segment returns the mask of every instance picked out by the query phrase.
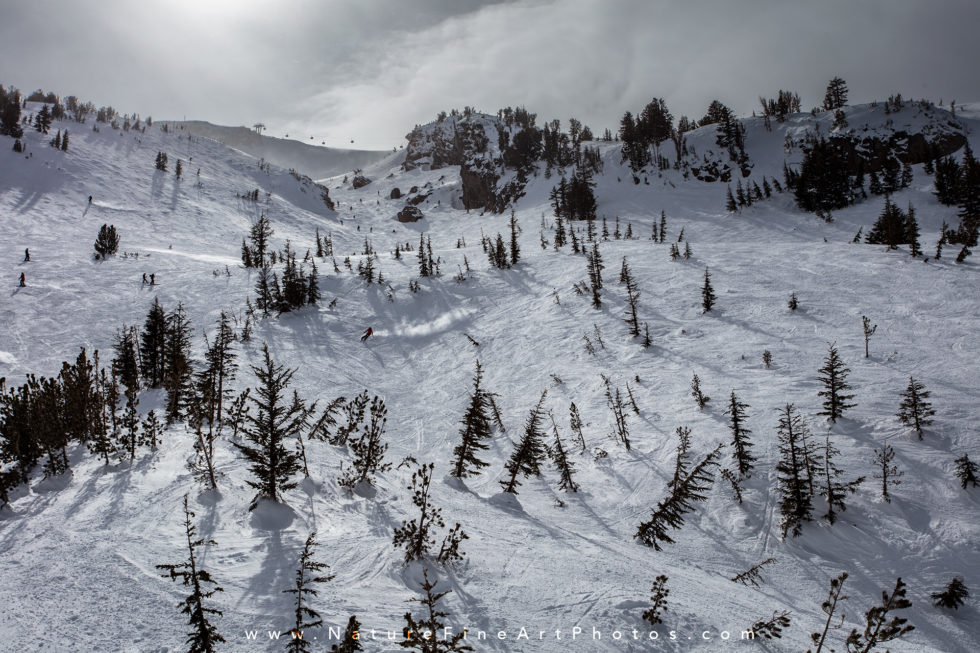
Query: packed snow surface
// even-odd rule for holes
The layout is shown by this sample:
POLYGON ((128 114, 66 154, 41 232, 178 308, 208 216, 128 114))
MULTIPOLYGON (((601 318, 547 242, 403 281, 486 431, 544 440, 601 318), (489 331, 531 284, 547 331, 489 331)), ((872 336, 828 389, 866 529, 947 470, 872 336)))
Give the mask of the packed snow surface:
MULTIPOLYGON (((457 168, 401 170, 397 154, 364 169, 373 183, 354 191, 339 172, 325 182, 337 207, 330 211, 313 185, 212 140, 155 125, 141 134, 64 122, 72 137, 67 154, 47 146, 50 137, 28 131, 26 156, 0 141, 0 376, 18 385, 26 374, 53 375, 84 346, 107 362, 116 330, 142 323, 154 297, 169 311, 182 302, 194 328, 197 359, 222 310, 242 320, 258 275, 240 264, 241 241, 261 213, 271 220, 277 249, 289 240, 301 259, 319 232, 332 235, 338 265, 317 259, 324 300, 317 306, 257 321, 251 342, 240 343, 236 392, 253 385, 264 342, 277 362, 297 370, 292 385, 308 403, 367 392, 386 401, 389 470, 378 477, 374 491, 350 493, 336 484, 348 451, 322 442, 305 443, 311 475, 280 504, 249 511, 248 469, 226 437, 216 443, 219 492, 203 492, 186 467, 194 437, 180 423, 169 429, 159 450, 108 465, 79 447, 71 451, 72 473, 19 487, 0 517, 0 650, 183 651, 187 623, 177 606, 187 589, 161 576, 155 565, 185 560, 182 499, 187 494, 201 536, 217 541, 199 560, 225 590, 212 599, 226 651, 281 650, 292 619, 291 588, 300 551, 311 530, 321 543, 315 555, 336 575, 314 602, 326 625, 305 635, 329 651, 330 631, 357 614, 367 651, 393 651, 422 574, 392 546, 393 529, 417 514, 407 489, 415 460, 436 463, 432 494, 448 525, 462 523, 466 563, 449 569, 432 564, 454 632, 467 627, 472 647, 492 651, 804 650, 827 619, 820 609, 833 577, 848 571, 844 626, 829 636, 835 649, 900 576, 909 586, 911 634, 887 645, 891 651, 972 651, 980 638, 975 597, 957 612, 934 608, 929 596, 959 574, 974 594, 980 591, 980 511, 976 489, 962 490, 951 470, 963 452, 980 461, 977 439, 980 294, 976 256, 957 266, 949 249, 938 262, 851 241, 861 226, 866 234, 884 202, 880 196, 836 213, 832 225, 796 210, 788 192, 730 215, 724 211, 726 184, 685 180, 673 170, 634 184, 615 143, 600 143, 606 170, 596 178, 597 214, 635 237, 600 243, 605 267, 601 310, 572 288, 587 278, 585 257, 539 245, 555 235, 548 193, 559 177, 534 176, 516 207, 522 260, 509 271, 489 267, 480 235, 509 237, 508 216, 460 210, 457 168), (802 411, 819 443, 829 430, 848 478, 868 477, 833 527, 816 518, 799 537, 781 539, 775 482, 777 410, 789 402, 802 411), (679 426, 691 427, 695 461, 730 437, 724 410, 732 389, 746 404, 758 464, 738 505, 721 477, 661 553, 634 540, 637 527, 668 492, 679 426), (508 497, 499 483, 529 411, 547 388, 546 404, 572 457, 580 493, 562 493, 552 464, 508 497), (496 394, 506 432, 495 431, 484 472, 456 484, 448 476, 477 358, 485 369, 484 388, 496 394), (817 373, 832 342, 840 351, 858 405, 834 425, 820 418, 817 373), (910 374, 930 389, 937 415, 921 440, 894 417, 910 374), (628 382, 640 412, 627 414, 632 450, 616 443, 602 373, 624 394, 628 382), (624 288, 616 282, 625 256, 639 285, 639 319, 649 325, 651 348, 627 335, 624 288), (873 452, 889 443, 904 474, 885 504, 872 468, 873 452), (388 200, 392 187, 431 189, 420 223, 401 224, 394 219, 406 200, 388 200), (739 634, 778 609, 793 613, 781 640, 742 642, 739 634), (430 238, 442 272, 409 292, 421 233, 430 238), (355 271, 366 239, 378 253, 386 285, 368 285, 342 263, 348 255, 355 271), (653 579, 668 575, 668 610, 656 628, 643 621, 653 579), (93 260, 93 242, 101 224, 114 224, 121 235, 120 253, 104 263, 93 260), (568 428, 571 401, 581 410, 588 450, 581 455, 568 428), (758 588, 731 582, 731 577, 772 556, 758 588), (710 268, 718 304, 703 315, 700 294, 705 268, 710 268), (694 256, 672 262, 668 250, 682 230, 694 256), (695 372, 711 401, 700 411, 689 391, 695 372), (879 325, 865 359, 861 316, 879 325), (649 239, 662 210, 667 218, 667 243, 649 239), (169 153, 170 171, 153 170, 158 151, 169 153), (472 271, 463 283, 454 280, 465 259, 472 271), (156 287, 142 285, 142 273, 155 273, 156 287), (800 298, 797 312, 786 308, 792 291, 800 298), (395 244, 414 248, 395 261, 395 244), (258 187, 258 203, 242 198, 258 187)), ((914 184, 892 199, 916 207, 926 254, 932 258, 941 221, 956 223, 954 211, 931 197, 931 178, 916 165, 914 184)), ((769 133, 749 119, 746 141, 756 181, 782 174, 784 130, 806 128, 808 113, 769 133)), ((162 391, 145 391, 139 409, 162 408, 162 391)))

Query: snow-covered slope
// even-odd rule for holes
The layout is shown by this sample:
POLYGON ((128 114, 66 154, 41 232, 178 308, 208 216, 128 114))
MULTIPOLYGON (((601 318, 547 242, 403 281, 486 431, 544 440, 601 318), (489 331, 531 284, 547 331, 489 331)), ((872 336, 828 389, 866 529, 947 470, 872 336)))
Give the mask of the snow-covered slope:
POLYGON ((390 153, 385 151, 345 149, 333 148, 304 143, 296 140, 261 135, 246 127, 234 127, 217 125, 204 121, 177 121, 174 125, 191 134, 215 140, 228 146, 287 169, 294 169, 317 180, 353 171, 384 159, 390 153))
MULTIPOLYGON (((287 506, 249 513, 248 471, 227 438, 217 441, 220 492, 202 492, 186 468, 194 437, 180 424, 168 430, 160 450, 106 466, 79 446, 71 452, 72 473, 21 487, 0 515, 0 650, 182 651, 186 623, 176 606, 186 593, 154 567, 184 559, 182 497, 187 493, 202 536, 218 541, 201 560, 225 590, 213 598, 227 651, 282 650, 266 633, 292 626, 290 586, 303 542, 314 529, 322 545, 315 556, 337 574, 314 603, 328 626, 341 627, 356 613, 368 652, 401 650, 386 634, 401 629, 422 572, 392 547, 392 529, 416 515, 407 490, 413 466, 396 467, 408 457, 435 464, 434 501, 467 532, 465 565, 437 571, 453 630, 468 628, 477 651, 718 651, 729 647, 804 650, 827 617, 819 610, 831 577, 848 571, 844 628, 831 634, 835 649, 900 575, 909 585, 912 608, 902 612, 917 629, 888 648, 894 651, 971 651, 980 637, 975 604, 954 612, 933 608, 929 596, 956 575, 978 588, 980 516, 976 490, 963 491, 951 473, 953 459, 965 453, 977 460, 978 264, 928 260, 850 242, 860 226, 867 230, 882 206, 879 198, 835 213, 832 225, 798 212, 786 193, 732 215, 724 213, 725 184, 699 182, 670 170, 635 186, 615 143, 601 144, 605 173, 595 179, 599 214, 635 236, 600 244, 606 267, 601 310, 572 288, 587 277, 585 257, 539 245, 554 235, 548 195, 557 178, 532 177, 516 209, 523 258, 510 271, 489 268, 480 235, 507 234, 507 216, 460 210, 458 167, 403 170, 400 156, 366 171, 373 183, 355 191, 335 177, 326 182, 336 210, 328 209, 315 185, 207 139, 152 128, 138 134, 56 122, 72 133, 69 153, 54 151, 36 131, 26 134, 27 158, 0 138, 0 274, 9 288, 0 294, 0 375, 15 385, 28 373, 52 375, 83 346, 107 357, 115 330, 142 322, 155 296, 168 311, 182 301, 195 329, 198 356, 221 310, 242 317, 257 274, 240 266, 241 240, 261 213, 272 221, 276 248, 288 239, 302 257, 316 233, 332 235, 341 272, 320 260, 322 304, 258 322, 251 342, 240 343, 237 391, 253 385, 264 341, 277 361, 297 370, 293 386, 307 402, 367 391, 387 401, 390 471, 380 474, 375 493, 349 494, 335 483, 348 451, 319 442, 306 443, 311 477, 286 496, 287 506), (780 539, 775 475, 777 410, 790 402, 803 412, 819 441, 829 431, 849 478, 869 476, 835 526, 814 520, 798 538, 780 539), (723 410, 732 389, 746 403, 758 465, 739 505, 721 478, 661 553, 640 545, 632 536, 662 498, 673 471, 677 426, 690 426, 695 460, 730 438, 723 410), (549 462, 542 477, 525 480, 517 497, 502 496, 499 482, 527 414, 547 388, 546 404, 567 444, 570 402, 581 411, 588 451, 573 457, 580 493, 561 493, 549 462), (485 369, 484 388, 496 393, 507 431, 495 433, 484 472, 458 485, 447 478, 477 357, 485 369), (817 374, 831 342, 848 365, 857 406, 835 425, 820 419, 817 374), (937 416, 921 441, 894 417, 910 374, 930 389, 937 416), (648 323, 653 346, 646 350, 626 333, 625 291, 616 280, 624 256, 638 281, 640 321, 648 323), (602 374, 624 393, 628 382, 640 410, 627 414, 632 449, 616 444, 602 374), (791 610, 792 623, 777 644, 726 642, 775 610, 791 610), (904 477, 885 504, 872 476, 872 452, 893 445, 904 477), (417 245, 421 232, 430 237, 443 274, 407 288, 418 272, 414 251, 395 261, 395 243, 417 245), (379 267, 391 289, 367 284, 341 264, 347 255, 356 269, 367 238, 380 257, 379 267), (653 628, 643 621, 652 582, 660 573, 670 577, 665 624, 653 628), (405 199, 388 200, 394 186, 405 193, 413 186, 432 194, 419 204, 426 218, 408 225, 394 220, 405 199), (120 255, 100 264, 92 260, 92 243, 101 223, 115 224, 121 235, 120 255), (738 585, 729 578, 773 556, 760 587, 738 585), (702 315, 699 291, 708 266, 719 302, 711 313, 702 315), (672 262, 667 252, 682 230, 694 256, 672 262), (688 387, 695 372, 712 401, 699 411, 688 387), (879 325, 865 360, 861 315, 879 325), (648 238, 662 210, 667 215, 667 244, 648 238), (169 153, 170 172, 152 168, 157 151, 169 153), (463 283, 452 280, 465 259, 473 271, 463 283), (140 284, 143 272, 157 275, 153 289, 140 284), (357 336, 369 325, 376 335, 362 345, 357 336), (785 308, 792 291, 799 296, 799 311, 785 308), (172 173, 177 158, 184 162, 183 180, 172 173), (240 197, 258 187, 258 203, 240 197)), ((916 165, 914 184, 894 197, 897 204, 914 203, 930 256, 942 220, 956 221, 931 195, 931 179, 916 165)), ((779 176, 783 161, 751 150, 765 132, 758 124, 746 138, 758 173, 779 176)), ((161 407, 158 390, 142 393, 140 411, 161 407)), ((329 631, 308 632, 322 651, 329 631)), ((782 136, 773 134, 773 157, 782 157, 782 136)))

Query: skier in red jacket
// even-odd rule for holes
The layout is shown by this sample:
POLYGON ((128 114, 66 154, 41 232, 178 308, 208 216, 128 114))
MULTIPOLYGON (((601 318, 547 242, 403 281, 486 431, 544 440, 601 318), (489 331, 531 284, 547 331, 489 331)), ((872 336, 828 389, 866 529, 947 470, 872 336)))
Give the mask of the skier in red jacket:
POLYGON ((373 329, 370 327, 365 330, 360 339, 362 342, 366 340, 372 335, 373 335, 373 329))

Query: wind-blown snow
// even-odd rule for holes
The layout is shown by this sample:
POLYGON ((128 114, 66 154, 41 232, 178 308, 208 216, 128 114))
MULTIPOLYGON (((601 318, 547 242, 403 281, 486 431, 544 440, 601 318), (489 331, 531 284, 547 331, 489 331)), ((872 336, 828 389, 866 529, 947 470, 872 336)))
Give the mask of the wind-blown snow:
MULTIPOLYGON (((211 330, 222 309, 241 318, 256 278, 239 263, 241 240, 262 212, 272 221, 277 248, 289 239, 302 258, 316 231, 332 234, 342 273, 320 260, 322 304, 257 323, 252 342, 240 344, 239 390, 252 385, 264 341, 277 361, 298 369, 293 385, 308 402, 367 391, 384 397, 388 407, 388 461, 436 462, 433 494, 448 523, 462 523, 468 562, 438 575, 452 626, 490 633, 477 651, 574 651, 719 650, 751 646, 719 641, 721 631, 739 632, 778 609, 792 610, 792 624, 770 650, 804 650, 826 619, 820 609, 832 576, 848 571, 845 627, 833 634, 835 648, 899 575, 909 584, 913 607, 904 613, 917 630, 889 647, 893 651, 970 651, 980 639, 975 603, 955 612, 934 609, 928 596, 957 575, 978 589, 980 514, 975 490, 962 491, 950 469, 963 452, 977 460, 978 268, 973 258, 957 266, 950 251, 938 262, 850 242, 859 227, 869 228, 882 205, 881 197, 835 213, 832 225, 796 211, 787 193, 732 215, 723 212, 726 185, 684 180, 673 171, 634 186, 615 143, 602 144, 606 173, 596 179, 599 215, 631 224, 636 239, 605 242, 603 306, 597 311, 571 287, 586 278, 585 258, 538 245, 542 218, 553 238, 548 192, 559 179, 536 176, 517 206, 523 260, 512 270, 489 269, 479 236, 506 232, 507 217, 451 208, 459 188, 454 169, 401 171, 394 160, 365 171, 375 181, 358 191, 329 180, 336 211, 328 210, 315 188, 213 141, 153 127, 144 134, 58 122, 72 133, 69 153, 55 152, 36 131, 26 135, 28 157, 0 148, 0 375, 15 385, 28 373, 52 375, 83 346, 109 360, 114 331, 143 321, 154 296, 169 310, 183 302, 197 334, 211 330), (777 408, 796 403, 820 440, 829 428, 849 477, 869 477, 834 527, 814 520, 798 538, 780 540, 775 488, 777 408), (732 388, 746 404, 759 464, 738 506, 721 478, 662 553, 634 541, 636 527, 666 493, 679 426, 691 427, 695 458, 730 439, 723 410, 732 388), (567 448, 574 449, 567 422, 570 401, 581 410, 590 453, 573 457, 580 494, 560 493, 554 469, 524 482, 517 497, 501 497, 498 482, 525 419, 544 389, 567 448), (497 394, 507 432, 495 434, 484 472, 459 484, 445 481, 478 356, 486 371, 485 388, 497 394), (834 426, 819 419, 816 373, 832 341, 849 367, 857 406, 834 426), (922 442, 894 416, 910 374, 930 389, 937 416, 922 442), (628 414, 632 452, 614 443, 601 374, 634 392, 641 414, 628 414), (640 285, 640 319, 649 323, 653 347, 644 349, 627 335, 619 265, 625 255, 640 285), (407 283, 418 274, 414 251, 393 260, 394 243, 417 245, 421 232, 430 236, 443 273, 411 294, 407 283), (887 505, 871 477, 873 449, 892 444, 904 477, 887 505), (427 217, 414 225, 394 221, 404 200, 388 200, 390 190, 429 183, 438 191, 419 206, 427 217), (377 251, 394 300, 343 267, 345 255, 356 269, 366 237, 377 251), (664 209, 671 243, 683 228, 694 258, 674 262, 648 235, 664 209), (641 618, 658 574, 670 576, 666 624, 652 629, 641 618), (101 264, 92 260, 92 244, 101 223, 115 224, 122 238, 119 255, 101 264), (728 579, 770 556, 776 558, 758 589, 728 579), (700 287, 708 265, 719 302, 711 314, 701 314, 700 287), (878 324, 869 359, 863 359, 862 314, 878 324), (688 392, 693 372, 712 401, 700 412, 688 392), (583 346, 596 327, 606 345, 591 357, 583 346), (474 272, 464 284, 452 281, 465 256, 474 272), (171 171, 153 170, 156 152, 169 152, 171 171), (660 632, 657 644, 633 640, 633 630, 660 632), (790 313, 785 304, 795 290, 801 309, 790 313), (142 286, 142 273, 155 273, 159 286, 142 286), (235 196, 260 188, 258 204, 235 196), (180 157, 185 177, 178 181, 171 170, 180 157), (362 345, 357 338, 370 325, 376 334, 362 345), (773 368, 761 364, 764 349, 772 350, 773 368), (523 626, 532 640, 515 640, 523 626)), ((408 493, 411 465, 380 475, 374 496, 347 493, 335 484, 347 452, 323 443, 306 443, 312 477, 287 496, 288 507, 267 506, 250 515, 246 468, 226 439, 216 443, 220 493, 201 492, 186 469, 193 438, 179 425, 169 430, 159 451, 107 467, 80 448, 72 452, 72 474, 19 488, 0 516, 0 649, 182 651, 186 621, 176 608, 185 591, 153 567, 184 559, 181 497, 188 493, 201 535, 218 541, 201 560, 225 590, 213 599, 227 651, 283 649, 265 634, 290 628, 293 574, 304 540, 315 529, 322 544, 315 556, 336 574, 315 603, 328 625, 343 627, 354 613, 368 631, 400 631, 421 572, 392 547, 392 529, 416 514, 408 493)), ((917 165, 914 185, 893 198, 900 207, 913 202, 930 258, 941 221, 956 218, 931 197, 931 180, 917 165)), ((752 179, 781 174, 784 126, 765 133, 760 121, 749 121, 747 148, 756 165, 752 179)), ((162 406, 158 391, 141 395, 141 411, 162 406)), ((713 142, 710 132, 691 136, 700 153, 713 142)), ((392 641, 365 642, 366 650, 399 650, 392 641)), ((784 128, 799 129, 814 118, 802 114, 784 128)))

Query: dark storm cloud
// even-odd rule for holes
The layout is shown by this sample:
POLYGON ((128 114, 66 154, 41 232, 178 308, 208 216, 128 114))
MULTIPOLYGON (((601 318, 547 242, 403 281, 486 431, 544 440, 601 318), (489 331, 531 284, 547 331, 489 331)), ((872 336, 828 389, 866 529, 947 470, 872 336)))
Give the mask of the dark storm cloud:
POLYGON ((359 2, 215 0, 116 2, 59 2, 5 3, 0 31, 0 80, 29 90, 39 86, 159 117, 191 117, 229 124, 267 123, 271 133, 343 145, 389 147, 399 144, 413 124, 430 120, 441 110, 469 105, 491 112, 502 106, 523 104, 544 118, 577 116, 598 131, 615 127, 623 110, 638 110, 654 96, 664 96, 675 115, 701 116, 710 100, 718 98, 744 114, 753 111, 760 95, 773 96, 780 88, 800 92, 806 107, 819 104, 827 80, 837 74, 848 80, 853 103, 898 93, 934 99, 980 100, 973 44, 980 6, 972 0, 779 2, 768 0, 662 2, 635 0, 549 0, 498 2, 363 0, 359 2))

